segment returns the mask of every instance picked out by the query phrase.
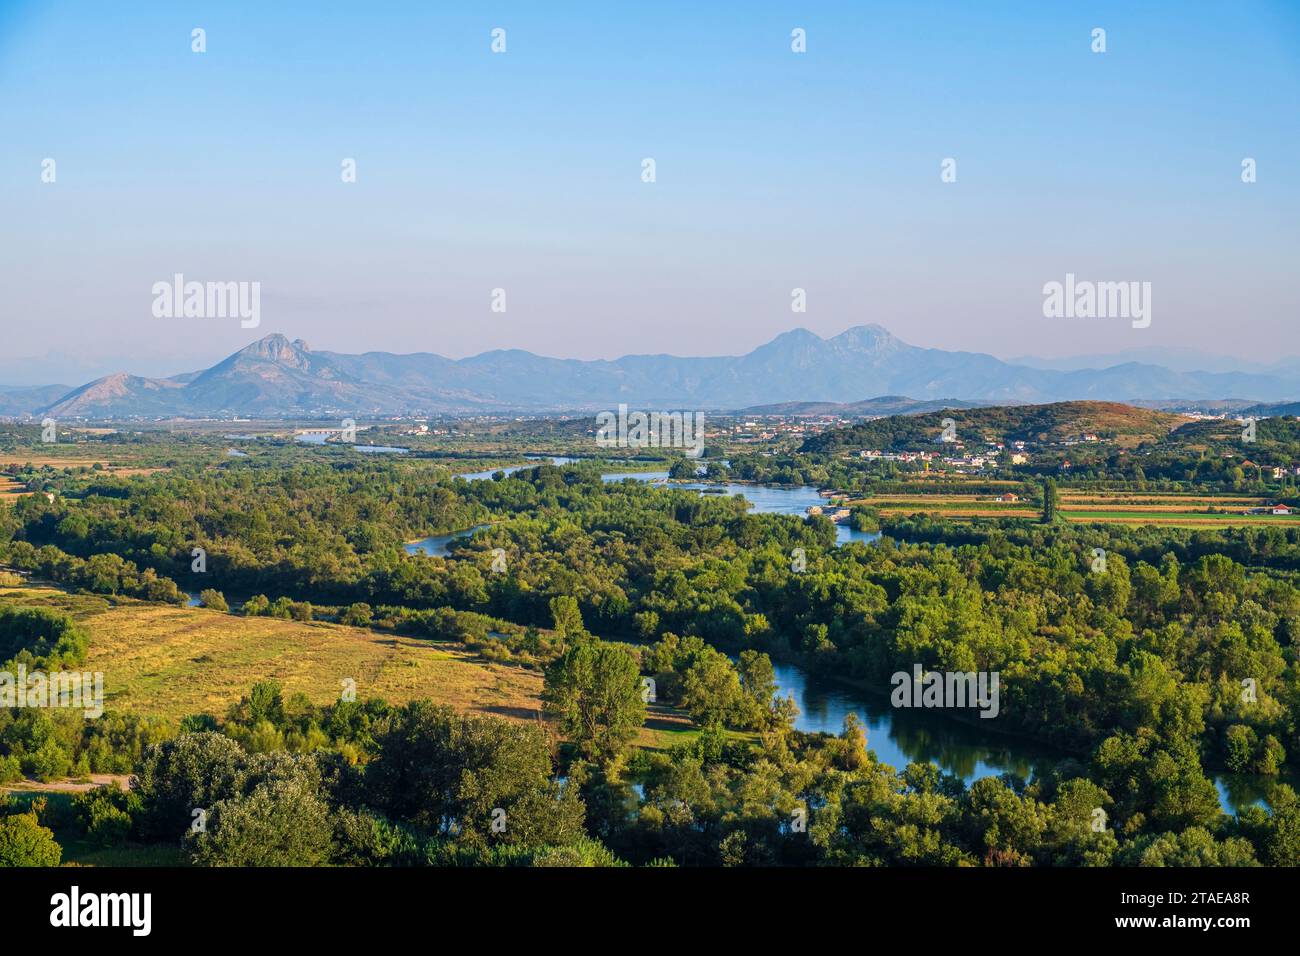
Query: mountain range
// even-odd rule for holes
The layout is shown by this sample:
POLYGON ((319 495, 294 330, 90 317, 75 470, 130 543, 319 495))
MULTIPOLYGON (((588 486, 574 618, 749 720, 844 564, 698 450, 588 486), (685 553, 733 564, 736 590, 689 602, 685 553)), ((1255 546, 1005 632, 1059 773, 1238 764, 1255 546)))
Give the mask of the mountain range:
POLYGON ((207 369, 161 379, 118 372, 70 390, 54 386, 0 392, 0 415, 93 419, 192 417, 551 412, 613 409, 620 403, 647 409, 736 409, 785 403, 860 403, 864 395, 909 396, 887 400, 987 404, 1023 404, 1088 399, 1159 402, 1235 399, 1276 403, 1300 399, 1300 368, 1266 371, 1180 371, 1139 361, 1085 369, 1036 368, 1004 361, 988 354, 917 347, 905 343, 879 325, 863 325, 825 339, 803 328, 789 331, 744 355, 712 357, 634 355, 612 360, 557 359, 518 350, 498 350, 455 361, 432 353, 399 354, 372 352, 357 355, 313 350, 304 341, 272 333, 207 369))

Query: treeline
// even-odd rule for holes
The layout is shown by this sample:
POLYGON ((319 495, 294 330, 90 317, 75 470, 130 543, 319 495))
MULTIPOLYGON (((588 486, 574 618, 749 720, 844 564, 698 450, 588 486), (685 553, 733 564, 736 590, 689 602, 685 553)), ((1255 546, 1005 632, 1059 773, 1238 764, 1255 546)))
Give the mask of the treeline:
POLYGON ((1197 778, 1189 760, 1169 768, 1161 742, 1141 737, 1099 750, 1090 766, 1067 762, 1039 780, 984 778, 970 787, 927 764, 913 764, 897 772, 875 761, 860 725, 850 718, 839 736, 802 734, 776 724, 751 743, 714 730, 666 752, 637 751, 600 757, 556 750, 544 729, 462 714, 418 701, 397 708, 379 702, 334 704, 322 709, 282 699, 275 685, 259 685, 219 729, 194 725, 140 755, 128 792, 105 786, 78 796, 69 805, 0 803, 0 865, 54 865, 62 855, 55 832, 102 847, 169 847, 195 865, 269 866, 576 865, 863 865, 1216 866, 1291 865, 1300 857, 1300 802, 1288 786, 1274 788, 1271 813, 1254 808, 1231 820, 1210 803, 1188 805, 1182 790, 1197 778))

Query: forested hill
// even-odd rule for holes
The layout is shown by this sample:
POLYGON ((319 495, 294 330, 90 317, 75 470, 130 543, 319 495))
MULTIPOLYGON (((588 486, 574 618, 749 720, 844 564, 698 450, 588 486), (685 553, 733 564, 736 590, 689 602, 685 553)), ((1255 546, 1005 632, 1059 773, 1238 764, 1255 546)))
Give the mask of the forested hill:
POLYGON ((943 432, 945 419, 952 419, 958 440, 964 443, 985 442, 1061 442, 1077 439, 1084 435, 1095 435, 1100 439, 1123 440, 1125 444, 1159 440, 1190 420, 1185 416, 1111 402, 1073 401, 1041 405, 1007 406, 967 409, 948 409, 916 415, 883 418, 824 433, 808 439, 802 448, 804 452, 834 452, 847 449, 868 448, 884 450, 914 448, 934 444, 943 432))

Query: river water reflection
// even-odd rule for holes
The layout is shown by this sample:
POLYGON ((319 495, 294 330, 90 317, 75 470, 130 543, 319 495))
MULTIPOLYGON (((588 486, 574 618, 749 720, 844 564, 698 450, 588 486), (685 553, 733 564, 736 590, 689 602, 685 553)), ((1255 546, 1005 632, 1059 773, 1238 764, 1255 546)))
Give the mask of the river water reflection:
MULTIPOLYGON (((887 694, 873 695, 842 683, 820 679, 791 664, 774 665, 780 695, 793 695, 800 712, 796 726, 800 731, 839 734, 846 714, 853 711, 866 726, 869 746, 881 761, 901 770, 910 762, 929 762, 969 783, 984 777, 1011 773, 1026 779, 1070 755, 1025 738, 981 728, 978 721, 964 722, 924 709, 897 709, 891 706, 887 694)), ((698 490, 721 489, 727 494, 740 494, 752 503, 754 513, 804 514, 811 505, 826 504, 816 488, 703 482, 674 484, 669 487, 698 490)), ((1230 814, 1249 806, 1262 804, 1269 781, 1253 775, 1222 775, 1214 780, 1222 808, 1230 814)), ((445 553, 447 542, 474 532, 481 526, 458 533, 431 538, 407 546, 408 552, 445 553)), ((837 543, 878 541, 879 532, 861 532, 837 523, 837 543)), ((667 481, 667 471, 603 474, 602 479, 609 482, 630 478, 641 481, 667 481)), ((492 477, 490 471, 461 476, 471 480, 492 477)), ((531 464, 496 470, 515 471, 531 464)), ((554 459, 559 465, 572 459, 554 459)))

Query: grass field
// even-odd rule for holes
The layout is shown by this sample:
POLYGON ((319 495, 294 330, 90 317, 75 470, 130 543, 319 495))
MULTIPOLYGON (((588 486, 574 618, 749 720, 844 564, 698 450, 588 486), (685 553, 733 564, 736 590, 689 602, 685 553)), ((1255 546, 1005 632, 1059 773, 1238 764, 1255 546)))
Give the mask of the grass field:
POLYGON ((86 624, 91 634, 91 649, 83 670, 104 672, 106 707, 173 719, 202 711, 220 716, 258 681, 278 679, 288 695, 300 691, 317 704, 338 700, 345 678, 356 680, 358 698, 377 697, 396 703, 426 697, 460 710, 530 720, 536 716, 542 681, 537 672, 486 661, 457 644, 439 644, 339 625, 241 617, 214 611, 66 593, 52 588, 0 588, 0 600, 23 604, 41 604, 65 610, 86 624))
MULTIPOLYGON (((0 602, 44 606, 66 612, 85 624, 91 635, 90 652, 82 670, 104 673, 105 707, 176 720, 189 714, 208 713, 221 717, 257 682, 273 679, 281 683, 286 694, 301 692, 318 705, 338 701, 345 678, 355 680, 358 699, 379 698, 395 704, 423 697, 461 711, 532 722, 540 715, 543 676, 535 670, 488 661, 458 643, 441 643, 322 622, 308 623, 259 617, 249 618, 214 611, 71 593, 50 586, 0 588, 0 602)), ((698 733, 684 715, 667 707, 654 707, 636 743, 661 749, 698 733)))

